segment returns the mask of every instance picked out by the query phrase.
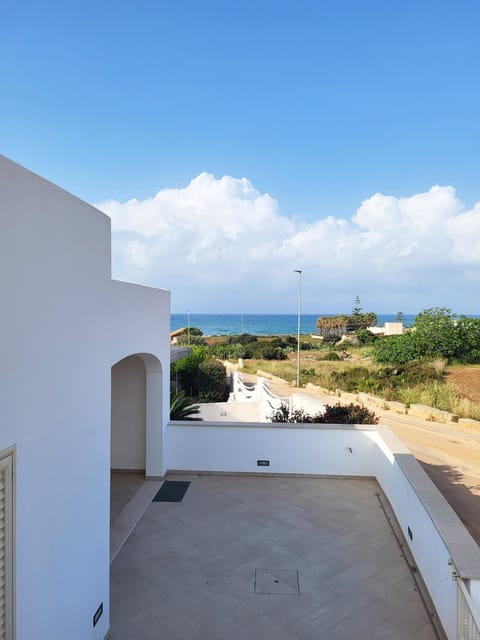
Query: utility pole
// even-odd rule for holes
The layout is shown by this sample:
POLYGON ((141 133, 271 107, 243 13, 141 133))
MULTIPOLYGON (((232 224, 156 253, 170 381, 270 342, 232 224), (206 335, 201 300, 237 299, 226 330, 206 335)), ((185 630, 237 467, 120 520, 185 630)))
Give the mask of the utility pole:
POLYGON ((300 388, 300 340, 301 318, 301 284, 302 270, 295 269, 294 272, 299 274, 298 283, 298 311, 297 334, 297 375, 296 386, 300 388))

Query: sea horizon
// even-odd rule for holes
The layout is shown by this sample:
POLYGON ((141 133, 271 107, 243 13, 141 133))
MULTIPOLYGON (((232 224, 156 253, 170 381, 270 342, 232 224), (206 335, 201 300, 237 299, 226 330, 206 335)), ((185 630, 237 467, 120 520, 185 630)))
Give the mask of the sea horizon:
MULTIPOLYGON (((229 314, 187 313, 171 313, 171 331, 189 326, 199 328, 205 336, 232 335, 243 333, 249 333, 253 335, 283 335, 296 334, 298 327, 298 314, 229 314)), ((332 317, 339 314, 302 314, 300 330, 302 334, 313 334, 317 333, 316 321, 322 315, 332 317)), ((381 326, 386 322, 394 322, 396 314, 377 314, 377 325, 381 326)), ((408 327, 412 326, 417 314, 404 314, 404 326, 408 327)))
MULTIPOLYGON (((296 335, 298 326, 298 314, 232 314, 186 313, 171 313, 171 331, 186 327, 196 327, 202 331, 204 336, 234 335, 242 333, 248 333, 259 336, 274 335, 296 335)), ((344 314, 301 314, 300 334, 317 334, 316 320, 322 316, 332 316, 344 314)), ((395 322, 396 313, 377 314, 377 326, 382 326, 386 322, 395 322)), ((405 327, 413 326, 417 314, 409 314, 405 313, 402 318, 405 327)), ((468 314, 457 314, 473 318, 480 318, 480 315, 468 314)))

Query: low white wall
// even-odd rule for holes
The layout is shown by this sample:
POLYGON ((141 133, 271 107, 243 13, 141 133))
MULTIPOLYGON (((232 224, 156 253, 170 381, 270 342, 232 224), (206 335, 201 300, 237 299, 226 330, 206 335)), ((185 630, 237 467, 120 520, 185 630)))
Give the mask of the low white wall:
POLYGON ((376 443, 367 436, 368 430, 342 425, 318 427, 259 424, 220 423, 203 425, 199 423, 178 422, 167 425, 168 470, 192 470, 238 472, 345 475, 373 476, 376 443), (270 467, 257 467, 257 460, 270 460, 270 467))
POLYGON ((259 406, 258 402, 245 402, 241 403, 231 402, 225 402, 223 403, 203 403, 199 404, 200 412, 199 416, 203 421, 212 422, 233 422, 237 421, 244 422, 255 422, 259 421, 259 406))
POLYGON ((227 472, 242 472, 360 476, 375 476, 392 506, 434 603, 449 640, 455 638, 457 602, 456 595, 457 586, 452 574, 453 568, 462 576, 470 579, 472 596, 478 599, 480 572, 480 550, 446 501, 408 450, 387 428, 349 425, 289 425, 224 423, 209 424, 179 422, 167 425, 168 470, 227 472), (257 460, 270 460, 270 467, 257 466, 257 460), (408 527, 413 535, 410 539, 408 527), (451 558, 454 566, 449 564, 451 558))
POLYGON ((319 401, 313 398, 307 396, 300 393, 294 393, 292 396, 292 404, 294 409, 299 409, 303 408, 306 413, 312 414, 323 413, 325 408, 325 405, 319 401))
POLYGON ((453 510, 406 447, 386 427, 369 434, 378 444, 376 459, 375 475, 392 505, 406 541, 414 557, 423 578, 427 586, 448 638, 456 638, 456 603, 457 585, 452 573, 456 571, 465 578, 480 577, 480 551, 475 543, 453 510))

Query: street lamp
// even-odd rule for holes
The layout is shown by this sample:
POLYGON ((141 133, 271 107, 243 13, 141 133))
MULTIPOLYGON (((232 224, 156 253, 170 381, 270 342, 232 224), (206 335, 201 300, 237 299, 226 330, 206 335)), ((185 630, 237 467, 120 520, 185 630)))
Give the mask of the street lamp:
POLYGON ((298 313, 297 336, 297 377, 296 386, 300 388, 300 339, 301 317, 301 282, 302 270, 294 269, 296 270, 292 270, 299 275, 298 284, 298 313))
POLYGON ((188 309, 186 310, 187 314, 187 327, 188 327, 187 331, 188 341, 188 345, 190 345, 190 310, 188 309))

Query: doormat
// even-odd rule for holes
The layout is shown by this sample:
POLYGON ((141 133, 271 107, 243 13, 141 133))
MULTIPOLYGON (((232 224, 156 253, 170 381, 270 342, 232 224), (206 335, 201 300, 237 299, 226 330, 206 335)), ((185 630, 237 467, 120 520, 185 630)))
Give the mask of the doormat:
POLYGON ((151 502, 181 502, 190 484, 190 481, 165 481, 151 502))

